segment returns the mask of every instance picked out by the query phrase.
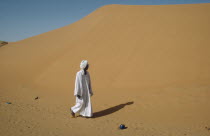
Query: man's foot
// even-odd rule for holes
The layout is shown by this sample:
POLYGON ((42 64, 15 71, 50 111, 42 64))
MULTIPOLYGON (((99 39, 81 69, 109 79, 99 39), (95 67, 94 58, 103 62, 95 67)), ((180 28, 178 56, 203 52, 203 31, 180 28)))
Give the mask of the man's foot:
POLYGON ((75 113, 70 109, 72 117, 73 118, 75 118, 75 113))

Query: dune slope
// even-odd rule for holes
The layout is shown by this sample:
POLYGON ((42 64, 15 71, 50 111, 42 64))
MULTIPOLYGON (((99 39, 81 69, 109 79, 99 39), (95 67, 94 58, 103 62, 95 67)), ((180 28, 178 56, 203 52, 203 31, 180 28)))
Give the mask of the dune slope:
POLYGON ((14 43, 5 47, 0 49, 1 75, 1 86, 10 86, 10 84, 31 84, 42 85, 49 87, 68 88, 74 80, 75 73, 78 69, 78 65, 82 59, 88 59, 91 65, 91 70, 95 80, 95 87, 104 87, 108 86, 119 87, 135 87, 159 85, 187 83, 200 84, 210 79, 210 60, 209 47, 210 41, 209 37, 210 33, 210 19, 209 4, 194 4, 193 5, 145 6, 109 5, 98 9, 94 12, 77 22, 73 24, 14 43))

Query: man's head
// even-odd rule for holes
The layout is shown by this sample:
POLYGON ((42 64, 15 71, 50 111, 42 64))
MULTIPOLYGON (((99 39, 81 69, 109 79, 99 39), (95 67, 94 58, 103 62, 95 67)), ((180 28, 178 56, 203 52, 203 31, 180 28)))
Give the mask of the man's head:
POLYGON ((87 70, 89 66, 88 65, 88 61, 87 60, 83 60, 80 65, 80 68, 84 70, 86 69, 87 70))

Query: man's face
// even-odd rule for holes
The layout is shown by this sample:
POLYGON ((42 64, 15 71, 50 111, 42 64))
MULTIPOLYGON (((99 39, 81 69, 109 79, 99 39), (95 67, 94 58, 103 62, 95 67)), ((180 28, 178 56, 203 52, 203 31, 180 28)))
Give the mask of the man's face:
POLYGON ((89 66, 88 63, 85 69, 86 70, 88 70, 89 66))

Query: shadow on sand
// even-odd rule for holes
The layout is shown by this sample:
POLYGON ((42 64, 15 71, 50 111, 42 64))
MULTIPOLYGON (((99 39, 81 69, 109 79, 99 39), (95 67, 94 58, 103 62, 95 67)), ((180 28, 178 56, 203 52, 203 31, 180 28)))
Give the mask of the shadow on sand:
POLYGON ((134 103, 133 100, 132 102, 128 102, 123 104, 120 104, 110 108, 97 112, 93 113, 93 118, 96 118, 108 115, 113 113, 123 108, 127 105, 130 105, 134 103))

